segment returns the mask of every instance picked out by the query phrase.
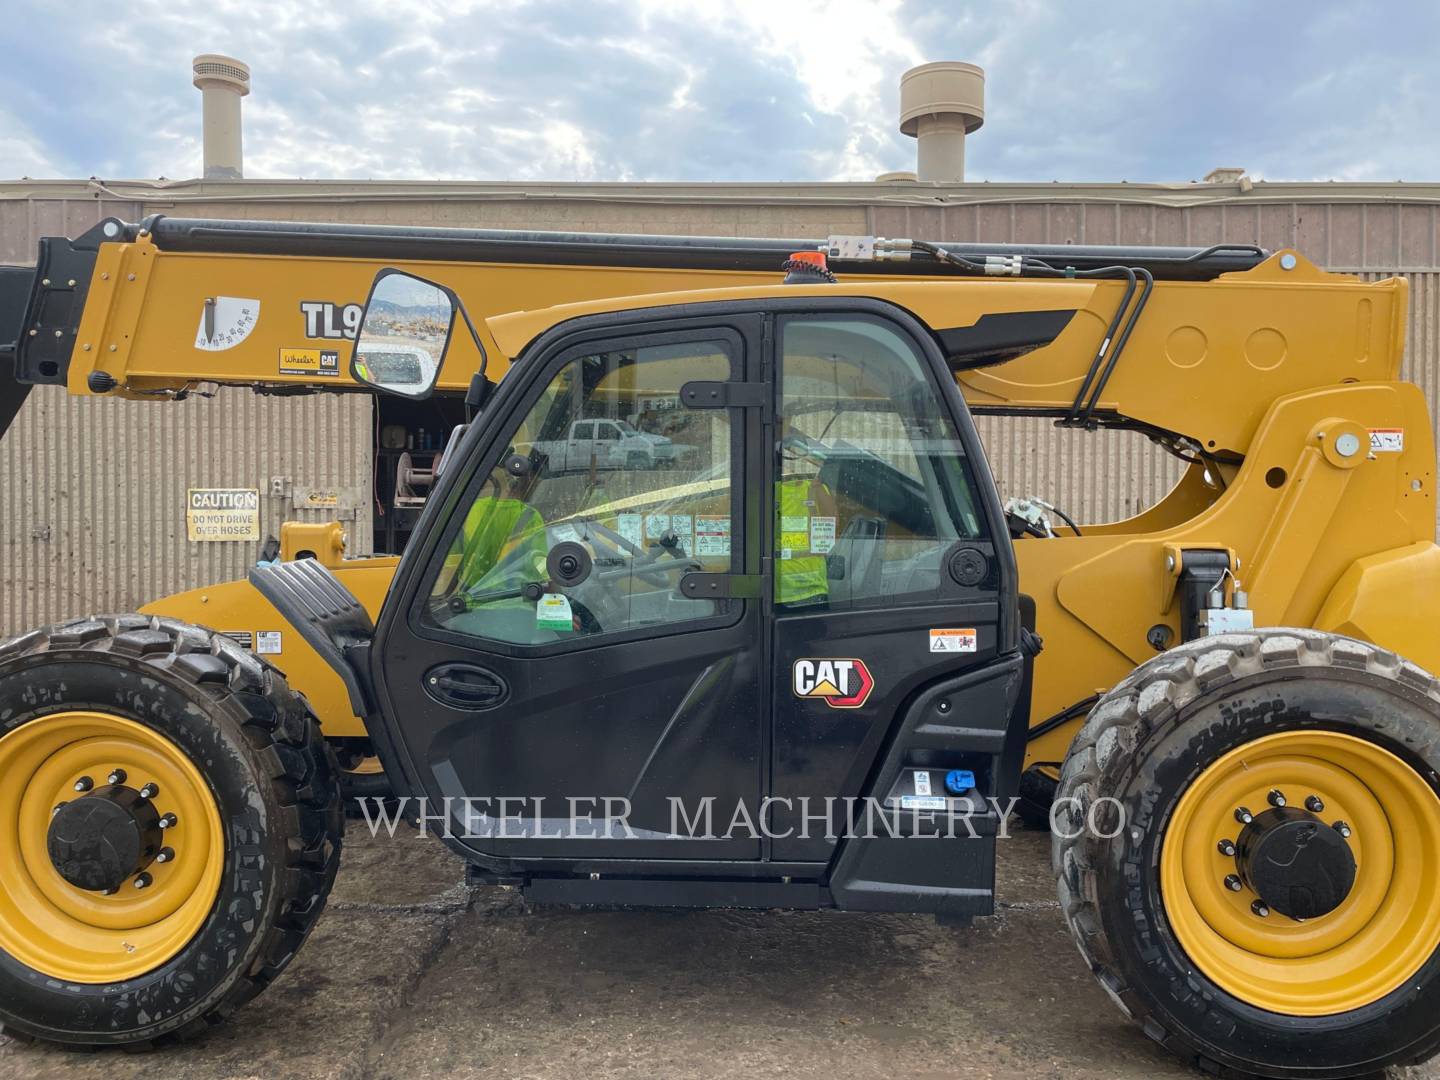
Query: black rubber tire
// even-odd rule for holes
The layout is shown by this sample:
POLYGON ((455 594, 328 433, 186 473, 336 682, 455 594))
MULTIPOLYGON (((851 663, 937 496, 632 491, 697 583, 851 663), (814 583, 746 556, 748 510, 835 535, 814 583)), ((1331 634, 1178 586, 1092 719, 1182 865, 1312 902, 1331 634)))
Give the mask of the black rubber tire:
POLYGON ((1026 824, 1038 828, 1050 828, 1050 817, 1058 782, 1035 766, 1022 774, 1018 789, 1015 811, 1026 824))
POLYGON ((302 697, 288 687, 280 673, 222 635, 169 619, 129 615, 100 617, 41 629, 0 645, 0 735, 49 713, 86 708, 135 719, 167 737, 199 768, 216 800, 226 840, 220 893, 202 928, 176 956, 153 971, 122 983, 98 985, 60 984, 0 951, 0 1031, 13 1038, 89 1048, 112 1046, 143 1049, 200 1035, 260 993, 294 957, 322 911, 339 863, 344 820, 335 759, 302 697))
POLYGON ((1333 1016, 1302 1019, 1260 1010, 1226 993, 1191 965, 1170 929, 1160 895, 1158 867, 1161 840, 1177 801, 1202 769, 1227 751, 1261 736, 1298 728, 1338 730, 1368 739, 1398 755, 1440 792, 1440 684, 1427 672, 1372 644, 1309 630, 1265 629, 1190 642, 1148 661, 1098 702, 1073 744, 1061 773, 1052 850, 1061 906, 1080 951, 1107 992, 1150 1037, 1212 1076, 1322 1079, 1370 1075, 1385 1067, 1423 1062, 1440 1050, 1440 950, 1406 985, 1369 1006, 1333 1016), (1117 830, 1122 812, 1124 827, 1113 841, 1096 835, 1117 830), (1094 805, 1097 831, 1082 827, 1094 805))

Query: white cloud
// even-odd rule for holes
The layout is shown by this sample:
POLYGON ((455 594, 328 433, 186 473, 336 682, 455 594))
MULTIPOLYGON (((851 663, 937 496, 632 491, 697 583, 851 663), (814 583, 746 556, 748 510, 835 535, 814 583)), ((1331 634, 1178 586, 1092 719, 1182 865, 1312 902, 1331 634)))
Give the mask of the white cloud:
POLYGON ((0 162, 4 162, 3 173, 17 177, 26 176, 34 178, 53 178, 63 176, 66 171, 59 159, 36 134, 32 132, 15 117, 0 110, 0 162))
POLYGON ((1353 4, 1275 0, 1261 9, 1232 0, 1190 6, 1115 0, 1103 10, 1057 0, 726 0, 369 0, 329 7, 272 0, 131 0, 126 19, 143 34, 114 34, 111 7, 96 0, 72 0, 64 40, 55 37, 43 0, 13 0, 8 29, 15 38, 0 78, 0 174, 194 175, 200 170, 200 102, 189 80, 189 61, 197 51, 226 51, 252 64, 254 93, 244 103, 247 173, 258 176, 503 179, 863 179, 914 163, 914 143, 896 131, 899 74, 926 59, 972 59, 988 69, 987 118, 967 152, 971 179, 1188 179, 1230 162, 1270 177, 1428 177, 1440 173, 1440 142, 1429 137, 1431 104, 1440 90, 1429 47, 1440 31, 1440 10, 1420 0, 1393 3, 1382 21, 1353 4))

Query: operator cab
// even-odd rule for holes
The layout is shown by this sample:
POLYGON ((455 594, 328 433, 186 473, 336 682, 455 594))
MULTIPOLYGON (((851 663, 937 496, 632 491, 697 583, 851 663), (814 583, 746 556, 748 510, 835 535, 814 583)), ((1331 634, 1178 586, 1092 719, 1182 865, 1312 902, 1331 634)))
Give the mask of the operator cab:
MULTIPOLYGON (((963 916, 990 911, 994 836, 1022 756, 1028 689, 1014 562, 1003 513, 967 410, 928 329, 894 305, 852 296, 799 296, 778 289, 773 296, 563 318, 531 344, 450 454, 389 593, 372 642, 348 651, 376 747, 398 791, 444 807, 444 837, 484 875, 580 902, 600 897, 609 874, 641 879, 685 902, 928 910, 963 916), (969 810, 974 841, 930 837, 938 819, 969 810), (871 828, 856 832, 853 807, 868 807, 871 828)), ((450 290, 389 270, 376 281, 390 302, 368 304, 351 371, 367 385, 414 394, 412 364, 377 366, 365 360, 374 340, 428 350, 437 372, 463 306, 450 290), (412 298, 416 316, 402 325, 394 297, 412 298)))

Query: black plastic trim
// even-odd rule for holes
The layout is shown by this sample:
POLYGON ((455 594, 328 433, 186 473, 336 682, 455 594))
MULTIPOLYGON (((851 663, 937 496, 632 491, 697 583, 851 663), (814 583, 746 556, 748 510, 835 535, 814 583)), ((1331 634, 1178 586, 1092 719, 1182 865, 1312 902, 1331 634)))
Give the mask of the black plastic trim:
POLYGON ((689 880, 619 877, 598 879, 544 876, 532 878, 524 889, 525 896, 534 903, 549 904, 699 908, 743 908, 813 910, 830 906, 829 894, 815 882, 689 880))
POLYGON ((936 336, 952 370, 965 370, 1000 364, 1052 343, 1073 319, 1077 309, 1059 309, 1015 312, 995 312, 984 314, 971 326, 936 330, 936 336))
POLYGON ((353 595, 325 566, 312 558, 256 567, 249 572, 248 579, 306 641, 332 668, 345 684, 354 712, 363 717, 372 711, 360 673, 365 671, 365 654, 374 635, 374 625, 365 609, 353 595))
MULTIPOLYGON (((993 911, 995 836, 1002 824, 994 806, 986 804, 970 821, 974 836, 961 824, 952 829, 946 815, 920 816, 922 833, 894 837, 886 834, 846 839, 837 853, 829 885, 837 907, 847 910, 931 912, 956 916, 990 915, 993 911)), ((999 799, 1001 807, 1018 782, 1017 745, 1022 752, 1030 658, 1016 651, 969 673, 932 684, 904 710, 867 793, 877 797, 892 789, 911 751, 918 749, 987 755, 993 761, 989 790, 983 783, 978 796, 999 799)), ((902 821, 909 821, 911 813, 896 811, 902 821)))

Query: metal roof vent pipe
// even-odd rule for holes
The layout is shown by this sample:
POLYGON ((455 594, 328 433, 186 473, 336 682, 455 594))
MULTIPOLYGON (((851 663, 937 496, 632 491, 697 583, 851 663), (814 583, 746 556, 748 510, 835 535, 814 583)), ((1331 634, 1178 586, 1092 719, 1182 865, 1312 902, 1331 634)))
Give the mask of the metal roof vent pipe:
POLYGON ((250 92, 250 69, 244 62, 219 54, 202 54, 193 59, 193 83, 203 94, 203 176, 207 179, 239 179, 243 177, 241 99, 250 92))
POLYGON ((978 66, 962 62, 934 62, 912 68, 901 76, 901 133, 917 139, 917 173, 919 181, 964 182, 965 137, 983 126, 985 72, 978 66))

